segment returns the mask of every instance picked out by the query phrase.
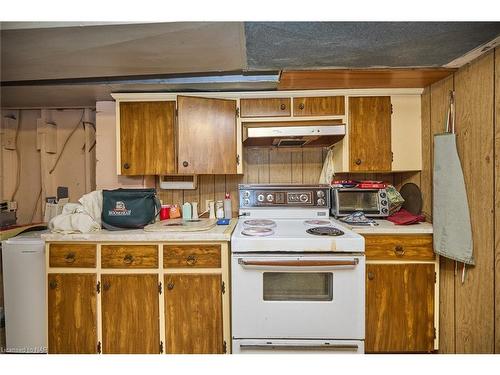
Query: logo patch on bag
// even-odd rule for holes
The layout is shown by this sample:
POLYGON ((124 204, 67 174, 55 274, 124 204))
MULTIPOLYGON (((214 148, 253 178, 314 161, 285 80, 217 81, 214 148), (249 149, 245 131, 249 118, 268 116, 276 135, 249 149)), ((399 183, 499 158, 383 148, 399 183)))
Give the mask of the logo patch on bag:
POLYGON ((124 202, 122 201, 116 201, 115 206, 115 208, 111 210, 108 210, 108 215, 111 216, 130 216, 131 214, 131 210, 128 210, 126 207, 124 202))

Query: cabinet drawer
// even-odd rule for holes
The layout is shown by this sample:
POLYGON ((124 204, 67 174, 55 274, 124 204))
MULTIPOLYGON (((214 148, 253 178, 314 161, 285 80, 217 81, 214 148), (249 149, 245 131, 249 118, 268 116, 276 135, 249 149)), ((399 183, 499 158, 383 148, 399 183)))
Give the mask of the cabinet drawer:
POLYGON ((221 262, 220 245, 164 245, 164 268, 221 268, 221 262))
POLYGON ((291 98, 264 98, 262 99, 240 99, 240 105, 241 117, 264 117, 291 116, 291 98))
POLYGON ((342 96, 333 96, 331 97, 300 97, 294 98, 293 110, 294 116, 316 116, 339 115, 345 115, 345 98, 342 96))
POLYGON ((102 245, 101 250, 101 268, 158 268, 158 249, 156 245, 102 245))
POLYGON ((92 268, 96 267, 96 244, 50 244, 49 251, 49 263, 50 267, 57 267, 92 268))
POLYGON ((386 260, 433 260, 435 257, 433 250, 433 244, 432 235, 365 235, 365 250, 367 259, 386 260))

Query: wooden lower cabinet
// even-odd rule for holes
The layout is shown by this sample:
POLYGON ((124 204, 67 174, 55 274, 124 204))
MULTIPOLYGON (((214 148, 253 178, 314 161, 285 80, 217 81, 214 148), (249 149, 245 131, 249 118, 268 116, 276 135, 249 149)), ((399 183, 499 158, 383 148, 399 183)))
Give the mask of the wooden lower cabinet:
POLYGON ((107 354, 147 354, 160 353, 159 321, 158 274, 122 274, 118 275, 102 274, 101 278, 102 292, 101 300, 102 310, 102 353, 107 354))
POLYGON ((165 292, 164 296, 165 300, 166 352, 173 354, 220 354, 224 352, 222 317, 222 279, 220 274, 172 274, 164 276, 165 292))
MULTIPOLYGON (((178 243, 108 243, 93 243, 95 262, 87 264, 80 261, 77 267, 72 267, 72 262, 68 262, 60 244, 47 243, 46 249, 48 328, 48 353, 156 354, 163 353, 230 353, 230 332, 229 287, 225 288, 229 279, 228 263, 229 249, 227 242, 178 243), (63 261, 54 262, 55 256, 63 261)), ((74 254, 75 263, 90 253, 78 243, 64 244, 64 251, 70 249, 74 254)))
POLYGON ((88 354, 97 353, 97 325, 96 302, 96 274, 56 273, 47 276, 48 285, 47 299, 48 305, 48 352, 52 354, 88 354))
POLYGON ((382 264, 366 264, 366 330, 365 351, 374 353, 403 352, 431 352, 434 348, 434 325, 435 265, 431 263, 398 263, 382 264))

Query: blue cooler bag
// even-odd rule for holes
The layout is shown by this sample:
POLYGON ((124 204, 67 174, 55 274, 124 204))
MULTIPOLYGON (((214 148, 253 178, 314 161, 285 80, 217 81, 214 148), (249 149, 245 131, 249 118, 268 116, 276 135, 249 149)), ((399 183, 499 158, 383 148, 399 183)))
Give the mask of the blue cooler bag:
POLYGON ((153 223, 160 210, 160 202, 156 196, 156 190, 153 188, 145 189, 127 189, 103 190, 102 225, 104 229, 112 230, 135 229, 139 229, 151 223, 153 223))

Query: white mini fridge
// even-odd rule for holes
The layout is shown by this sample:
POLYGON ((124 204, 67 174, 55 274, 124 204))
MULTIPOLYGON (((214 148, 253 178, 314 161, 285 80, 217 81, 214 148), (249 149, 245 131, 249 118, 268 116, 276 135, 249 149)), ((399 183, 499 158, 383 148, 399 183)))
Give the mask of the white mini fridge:
POLYGON ((46 231, 33 231, 2 241, 2 255, 5 317, 6 353, 47 353, 46 345, 45 268, 44 242, 39 236, 46 231))

